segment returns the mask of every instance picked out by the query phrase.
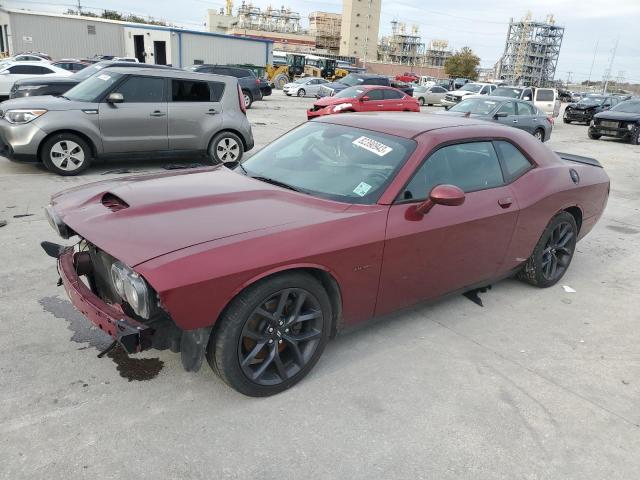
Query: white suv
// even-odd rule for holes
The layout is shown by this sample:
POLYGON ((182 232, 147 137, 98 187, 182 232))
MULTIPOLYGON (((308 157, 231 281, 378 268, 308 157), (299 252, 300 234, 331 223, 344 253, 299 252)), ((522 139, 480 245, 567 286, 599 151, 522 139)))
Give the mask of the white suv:
POLYGON ((42 61, 35 62, 29 61, 18 61, 16 62, 3 62, 0 66, 0 97, 9 97, 11 88, 15 81, 30 77, 38 76, 55 77, 67 77, 74 73, 42 61))
POLYGON ((481 83, 469 82, 459 89, 447 94, 442 101, 442 103, 446 108, 455 105, 468 95, 491 95, 492 93, 497 87, 496 85, 487 83, 481 83))

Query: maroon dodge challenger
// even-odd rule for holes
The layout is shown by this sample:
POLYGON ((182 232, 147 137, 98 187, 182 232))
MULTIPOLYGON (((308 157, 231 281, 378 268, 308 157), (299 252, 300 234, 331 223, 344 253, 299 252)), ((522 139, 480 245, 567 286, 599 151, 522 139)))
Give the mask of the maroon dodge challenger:
POLYGON ((327 342, 339 329, 449 294, 468 292, 513 275, 539 288, 554 285, 567 271, 579 240, 589 232, 603 213, 609 194, 609 178, 596 159, 556 153, 530 135, 519 130, 466 118, 399 113, 370 113, 329 116, 299 126, 232 169, 223 166, 102 181, 55 194, 46 212, 50 223, 62 238, 79 237, 75 245, 66 247, 44 242, 45 251, 57 258, 61 281, 75 307, 131 354, 151 348, 180 351, 184 368, 197 371, 205 358, 227 384, 246 395, 265 396, 287 389, 302 379, 317 362, 327 342))

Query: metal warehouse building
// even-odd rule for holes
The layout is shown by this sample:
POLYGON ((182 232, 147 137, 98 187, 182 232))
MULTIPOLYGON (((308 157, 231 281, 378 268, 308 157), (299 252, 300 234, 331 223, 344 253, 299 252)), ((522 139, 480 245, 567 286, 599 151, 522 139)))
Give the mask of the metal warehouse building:
POLYGON ((98 54, 135 57, 146 63, 165 64, 182 67, 196 63, 239 64, 262 66, 272 63, 273 42, 269 41, 168 27, 139 24, 89 17, 35 12, 0 8, 0 50, 11 55, 27 51, 44 52, 56 59, 65 58, 86 58, 98 54))

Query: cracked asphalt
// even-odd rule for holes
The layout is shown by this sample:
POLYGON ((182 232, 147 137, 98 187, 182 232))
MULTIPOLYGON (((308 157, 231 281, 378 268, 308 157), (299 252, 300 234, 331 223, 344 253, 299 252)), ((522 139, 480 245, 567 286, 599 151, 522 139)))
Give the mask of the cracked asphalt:
MULTIPOLYGON (((482 296, 484 308, 458 296, 371 323, 332 340, 312 374, 294 388, 273 398, 246 398, 227 387, 205 364, 199 373, 184 373, 177 354, 151 351, 129 358, 118 352, 96 358, 110 340, 91 328, 71 306, 57 280, 55 265, 38 247, 41 240, 59 241, 42 214, 52 192, 129 172, 161 170, 170 160, 96 165, 80 177, 59 178, 40 168, 0 159, 0 226, 0 241, 0 479, 207 479, 511 479, 640 479, 640 207, 640 147, 613 140, 589 141, 585 127, 557 122, 549 145, 556 150, 595 157, 603 163, 613 183, 606 213, 592 232, 580 243, 569 272, 559 285, 542 291, 510 279, 499 283, 482 296)), ((257 102, 249 112, 258 148, 301 122, 312 99, 287 98, 276 92, 264 102, 257 102)))

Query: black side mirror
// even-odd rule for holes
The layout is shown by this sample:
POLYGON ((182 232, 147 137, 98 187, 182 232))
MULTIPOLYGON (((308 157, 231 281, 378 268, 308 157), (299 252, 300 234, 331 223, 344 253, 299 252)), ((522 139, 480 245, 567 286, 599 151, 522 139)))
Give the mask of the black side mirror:
POLYGON ((504 118, 508 116, 509 114, 506 112, 497 112, 494 116, 495 119, 502 118, 504 118))

